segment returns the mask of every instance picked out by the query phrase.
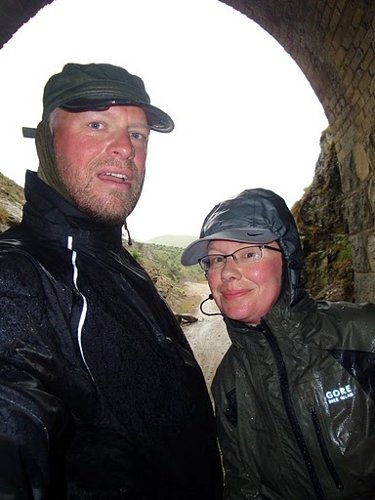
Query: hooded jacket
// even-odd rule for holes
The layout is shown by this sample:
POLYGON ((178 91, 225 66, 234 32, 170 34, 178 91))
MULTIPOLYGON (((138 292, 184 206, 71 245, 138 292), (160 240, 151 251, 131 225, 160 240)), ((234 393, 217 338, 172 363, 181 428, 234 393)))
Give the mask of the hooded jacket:
POLYGON ((25 187, 26 202, 21 224, 0 235, 0 470, 0 498, 12 500, 36 499, 105 500, 216 500, 221 498, 221 471, 213 413, 202 373, 178 324, 146 273, 122 246, 121 227, 112 227, 95 222, 76 209, 32 172, 28 172, 25 187))
POLYGON ((243 192, 237 200, 219 205, 206 220, 207 226, 203 226, 202 234, 215 233, 220 226, 239 225, 234 213, 238 210, 242 227, 267 229, 277 236, 277 240, 283 252, 284 277, 283 288, 279 299, 256 328, 224 317, 232 343, 218 369, 212 385, 225 471, 225 500, 255 499, 260 500, 374 500, 375 493, 375 304, 361 305, 315 301, 300 286, 299 275, 304 260, 297 230, 292 215, 276 194, 266 190, 252 190, 243 192))

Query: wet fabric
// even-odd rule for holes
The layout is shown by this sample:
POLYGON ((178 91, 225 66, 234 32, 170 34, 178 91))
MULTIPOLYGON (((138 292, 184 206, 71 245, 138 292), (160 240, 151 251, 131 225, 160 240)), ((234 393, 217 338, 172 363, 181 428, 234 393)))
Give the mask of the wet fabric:
POLYGON ((48 121, 47 119, 40 122, 37 127, 35 139, 37 152, 39 160, 38 175, 43 181, 62 195, 66 199, 71 202, 70 197, 59 177, 56 170, 54 147, 53 146, 53 139, 48 121))
POLYGON ((216 429, 211 405, 202 373, 176 320, 146 273, 122 246, 121 227, 109 227, 93 222, 37 177, 35 173, 28 172, 25 192, 27 201, 22 223, 0 236, 0 431, 0 462, 13 474, 0 475, 0 497, 13 499, 168 500, 216 500, 221 498, 221 468, 216 439, 216 429))
MULTIPOLYGON (((280 209, 279 198, 270 191, 254 190, 262 202, 252 201, 256 222, 251 225, 271 230, 278 235, 278 243, 283 251, 284 267, 283 290, 277 302, 256 327, 225 318, 232 344, 223 359, 214 378, 212 388, 216 409, 220 442, 224 456, 225 478, 224 500, 256 499, 261 500, 373 500, 375 488, 375 305, 338 302, 316 301, 307 294, 299 280, 302 261, 302 251, 295 223, 291 224, 292 216, 286 207, 280 209)), ((223 211, 221 217, 230 219, 223 211)))
POLYGON ((141 107, 146 114, 150 128, 156 131, 167 133, 172 131, 174 127, 173 121, 168 114, 151 104, 149 96, 146 91, 144 84, 141 78, 130 73, 125 69, 111 64, 95 63, 88 64, 66 63, 61 72, 51 76, 45 86, 43 96, 43 120, 47 120, 51 112, 56 108, 61 107, 72 112, 107 108, 113 105, 133 105, 141 107))
POLYGON ((375 306, 339 303, 317 302, 307 296, 292 308, 283 300, 265 317, 262 325, 256 329, 226 319, 232 343, 220 366, 213 383, 213 393, 217 409, 220 440, 223 449, 226 472, 226 500, 249 498, 287 500, 314 499, 374 499, 375 483, 375 393, 375 306))

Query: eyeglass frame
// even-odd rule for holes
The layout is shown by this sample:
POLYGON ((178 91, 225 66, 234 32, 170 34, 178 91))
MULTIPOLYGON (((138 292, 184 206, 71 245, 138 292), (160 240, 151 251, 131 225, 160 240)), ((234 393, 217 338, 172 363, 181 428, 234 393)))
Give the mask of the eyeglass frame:
MULTIPOLYGON (((260 257, 259 262, 263 257, 262 249, 268 249, 276 251, 282 253, 282 250, 279 248, 270 246, 266 244, 263 245, 250 245, 242 247, 233 252, 229 254, 208 254, 199 259, 198 258, 198 263, 204 272, 206 276, 210 269, 211 268, 205 268, 202 261, 208 257, 218 256, 224 258, 222 265, 221 265, 215 269, 220 269, 225 266, 228 257, 232 257, 233 261, 238 264, 238 258, 235 258, 235 254, 240 251, 249 248, 258 248, 260 251, 260 257)), ((250 263, 257 262, 254 261, 250 263)))

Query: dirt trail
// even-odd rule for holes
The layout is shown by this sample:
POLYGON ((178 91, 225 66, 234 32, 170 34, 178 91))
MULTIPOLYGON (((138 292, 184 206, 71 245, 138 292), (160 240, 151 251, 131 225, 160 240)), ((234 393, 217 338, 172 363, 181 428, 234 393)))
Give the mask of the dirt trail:
MULTIPOLYGON (((184 332, 202 369, 208 388, 210 388, 212 380, 218 365, 229 346, 230 342, 222 316, 206 316, 201 313, 198 306, 198 310, 194 313, 198 318, 197 322, 183 326, 184 332)), ((187 283, 185 289, 187 294, 198 295, 203 300, 207 298, 209 294, 209 289, 207 283, 187 283)), ((213 300, 205 303, 203 309, 208 313, 219 312, 213 300)))

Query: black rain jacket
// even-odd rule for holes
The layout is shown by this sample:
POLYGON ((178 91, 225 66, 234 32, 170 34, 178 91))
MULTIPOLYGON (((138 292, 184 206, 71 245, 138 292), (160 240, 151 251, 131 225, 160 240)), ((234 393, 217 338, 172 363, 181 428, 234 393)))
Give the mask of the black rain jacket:
POLYGON ((122 246, 121 228, 97 224, 77 210, 33 173, 28 171, 25 189, 26 201, 22 223, 0 236, 0 499, 5 500, 41 499, 100 500, 217 500, 221 498, 221 471, 212 408, 201 371, 178 324, 146 273, 122 246))

